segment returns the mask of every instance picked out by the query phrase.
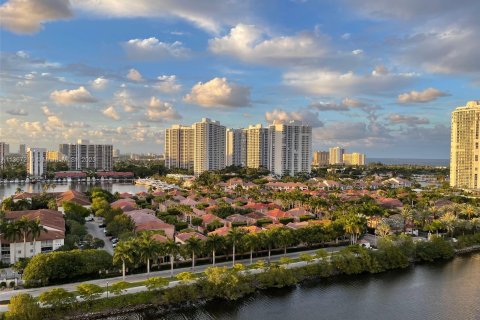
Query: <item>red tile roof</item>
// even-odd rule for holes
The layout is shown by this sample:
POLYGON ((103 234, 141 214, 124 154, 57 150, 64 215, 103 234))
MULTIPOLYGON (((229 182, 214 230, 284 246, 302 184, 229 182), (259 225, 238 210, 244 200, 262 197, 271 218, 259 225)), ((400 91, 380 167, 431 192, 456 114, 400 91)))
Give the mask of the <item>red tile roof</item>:
MULTIPOLYGON (((65 239, 65 222, 63 214, 59 211, 47 209, 41 209, 37 210, 13 211, 7 211, 5 214, 5 218, 8 220, 17 220, 22 217, 26 217, 30 221, 34 220, 39 219, 40 223, 48 232, 42 231, 40 235, 36 240, 39 241, 61 239, 65 239)), ((27 240, 29 242, 33 241, 32 237, 28 235, 27 240)), ((2 237, 2 243, 11 243, 2 237)), ((17 240, 18 243, 24 240, 17 240)))

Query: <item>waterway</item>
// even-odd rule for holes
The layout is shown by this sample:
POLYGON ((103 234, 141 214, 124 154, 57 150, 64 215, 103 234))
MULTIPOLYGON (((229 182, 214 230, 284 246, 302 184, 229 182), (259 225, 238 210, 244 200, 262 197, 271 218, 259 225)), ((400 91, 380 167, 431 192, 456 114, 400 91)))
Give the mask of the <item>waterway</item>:
MULTIPOLYGON (((98 182, 94 183, 86 182, 72 182, 56 183, 54 188, 50 188, 48 192, 63 192, 72 189, 79 191, 84 192, 94 187, 99 187, 113 193, 117 192, 121 193, 124 192, 135 193, 147 190, 147 187, 143 185, 135 185, 131 182, 127 183, 109 182, 98 182)), ((27 183, 7 183, 3 184, 0 184, 0 199, 3 199, 16 193, 17 188, 21 188, 24 192, 42 192, 43 188, 42 183, 31 184, 27 183)))
POLYGON ((285 319, 374 320, 378 319, 397 320, 413 319, 434 320, 475 320, 480 319, 480 253, 456 258, 448 262, 432 264, 418 265, 409 269, 373 275, 348 276, 299 285, 293 288, 265 290, 235 302, 211 302, 196 308, 191 308, 154 317, 151 312, 133 313, 125 316, 105 318, 105 320, 161 320, 192 319, 201 320, 226 319, 250 320, 255 319, 268 320, 285 319))

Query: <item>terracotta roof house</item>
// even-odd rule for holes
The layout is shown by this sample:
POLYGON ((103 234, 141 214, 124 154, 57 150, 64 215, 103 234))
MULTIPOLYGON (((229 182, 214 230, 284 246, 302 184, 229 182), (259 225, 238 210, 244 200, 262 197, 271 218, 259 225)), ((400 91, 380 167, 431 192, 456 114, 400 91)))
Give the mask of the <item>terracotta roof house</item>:
POLYGON ((12 264, 24 257, 31 257, 39 253, 49 252, 57 249, 64 245, 65 233, 65 222, 63 214, 59 211, 47 209, 41 209, 37 210, 15 211, 7 211, 5 214, 5 220, 15 221, 23 217, 30 221, 37 219, 46 231, 42 231, 39 236, 34 240, 31 235, 27 235, 27 249, 25 253, 23 239, 17 239, 15 243, 2 237, 0 239, 2 245, 2 249, 0 252, 0 258, 2 262, 12 264))
POLYGON ((240 227, 240 229, 244 230, 248 233, 257 233, 262 231, 262 228, 258 227, 254 225, 250 225, 252 226, 248 226, 240 227))
POLYGON ((264 213, 267 212, 268 208, 268 204, 261 203, 257 202, 250 202, 248 203, 241 208, 248 209, 250 209, 256 211, 264 213))
POLYGON ((308 190, 308 186, 302 183, 296 182, 269 182, 264 186, 267 188, 279 191, 283 191, 302 190, 308 190))
POLYGON ((383 185, 384 185, 388 186, 392 188, 411 187, 413 183, 408 180, 401 178, 397 177, 393 177, 384 181, 383 180, 383 185))
POLYGON ((20 193, 16 193, 18 194, 13 195, 13 201, 15 202, 19 200, 31 200, 34 196, 38 195, 38 193, 22 192, 20 193))
POLYGON ((277 208, 266 212, 266 214, 267 216, 275 221, 279 221, 279 219, 284 218, 288 218, 292 217, 291 215, 277 208))
POLYGON ((379 205, 387 209, 403 208, 403 204, 400 200, 393 198, 377 197, 376 200, 379 205))
POLYGON ((56 198, 56 202, 59 209, 59 211, 63 211, 63 207, 62 205, 64 201, 72 202, 78 205, 88 208, 92 205, 89 199, 84 193, 74 190, 69 190, 59 194, 56 198))
POLYGON ((127 192, 122 192, 124 193, 120 193, 119 196, 121 199, 125 199, 132 198, 133 196, 133 195, 127 192))
POLYGON ((199 203, 193 199, 189 197, 186 198, 181 200, 180 199, 180 204, 190 206, 192 207, 197 205, 199 203))
POLYGON ((126 199, 120 199, 110 204, 112 208, 118 208, 125 212, 130 211, 133 209, 137 208, 137 206, 135 200, 128 198, 126 199))
POLYGON ((207 237, 197 232, 187 232, 185 233, 177 233, 175 237, 175 242, 183 244, 185 244, 187 240, 191 238, 191 237, 195 237, 203 241, 204 241, 208 238, 207 237))
POLYGON ((141 210, 136 210, 124 213, 128 216, 135 222, 135 231, 158 230, 163 230, 168 238, 173 239, 175 228, 173 225, 165 223, 160 219, 155 216, 155 211, 148 209, 139 209, 141 210))
POLYGON ((234 214, 225 218, 227 226, 231 226, 230 227, 234 224, 239 224, 246 223, 246 225, 251 225, 256 223, 256 220, 255 220, 239 214, 234 214))
POLYGON ((162 235, 158 234, 153 234, 152 233, 151 238, 155 240, 163 243, 168 241, 169 239, 166 237, 162 235))
POLYGON ((220 223, 225 224, 225 220, 218 217, 218 216, 211 214, 206 214, 202 216, 201 217, 202 221, 202 226, 205 228, 211 223, 215 221, 219 221, 220 223))
POLYGON ((309 226, 309 225, 307 221, 302 221, 304 222, 291 222, 285 225, 287 226, 285 227, 296 230, 309 226))
POLYGON ((231 229, 233 228, 224 226, 225 227, 222 227, 218 228, 213 231, 209 232, 208 235, 212 235, 215 234, 221 236, 227 236, 231 229))
POLYGON ((78 171, 63 171, 61 172, 55 172, 55 176, 54 177, 55 179, 74 178, 86 178, 87 176, 88 175, 84 172, 78 171))
POLYGON ((294 208, 286 212, 286 214, 294 218, 296 222, 301 220, 299 219, 303 216, 309 216, 314 217, 314 215, 303 208, 297 207, 299 208, 294 208))

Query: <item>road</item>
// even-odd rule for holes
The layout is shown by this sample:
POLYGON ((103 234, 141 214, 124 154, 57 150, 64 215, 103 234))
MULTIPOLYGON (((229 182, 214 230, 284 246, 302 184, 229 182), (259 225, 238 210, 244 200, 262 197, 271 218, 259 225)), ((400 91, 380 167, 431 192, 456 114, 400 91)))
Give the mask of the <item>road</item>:
POLYGON ((102 228, 97 227, 101 224, 101 220, 100 220, 96 217, 95 216, 95 220, 91 222, 86 222, 85 226, 86 226, 88 233, 92 235, 93 237, 101 239, 104 241, 105 245, 103 249, 107 251, 109 254, 113 255, 114 249, 113 249, 111 241, 106 237, 103 228, 102 228))
MULTIPOLYGON (((39 295, 43 292, 55 288, 62 288, 68 291, 74 291, 79 284, 86 283, 95 284, 104 287, 108 284, 112 284, 123 280, 121 276, 107 279, 100 279, 83 282, 37 288, 6 291, 0 293, 0 301, 8 301, 11 297, 21 293, 27 293, 35 297, 39 295)), ((130 282, 139 282, 155 276, 170 277, 170 270, 163 270, 154 272, 130 275, 126 276, 125 281, 130 282)), ((288 253, 285 256, 291 258, 297 258, 301 253, 314 254, 318 249, 305 251, 288 253)), ((174 269, 174 276, 179 273, 184 272, 192 272, 191 267, 185 267, 183 268, 174 269)), ((213 266, 210 264, 195 266, 195 272, 202 272, 207 268, 213 266)), ((285 255, 281 254, 276 255, 272 255, 271 260, 272 262, 280 260, 285 255)), ((332 247, 330 248, 324 248, 329 252, 336 252, 345 247, 332 247)), ((232 266, 231 260, 226 262, 217 263, 216 266, 232 266)), ((240 263, 246 265, 250 263, 250 259, 243 259, 241 260, 236 260, 236 263, 240 263)), ((259 257, 253 259, 253 263, 259 260, 267 261, 267 257, 259 257)), ((0 305, 0 312, 5 311, 6 305, 0 305)), ((131 291, 135 293, 139 291, 131 291)))

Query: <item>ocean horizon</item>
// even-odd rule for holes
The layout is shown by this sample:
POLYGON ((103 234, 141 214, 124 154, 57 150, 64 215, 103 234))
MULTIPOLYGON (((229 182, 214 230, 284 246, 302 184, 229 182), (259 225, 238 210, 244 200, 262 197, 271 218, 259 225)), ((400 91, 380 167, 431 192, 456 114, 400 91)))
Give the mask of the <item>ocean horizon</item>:
POLYGON ((450 160, 448 159, 424 159, 402 158, 368 158, 368 156, 366 160, 367 164, 375 162, 379 162, 383 164, 390 165, 418 165, 439 166, 448 167, 450 160))

